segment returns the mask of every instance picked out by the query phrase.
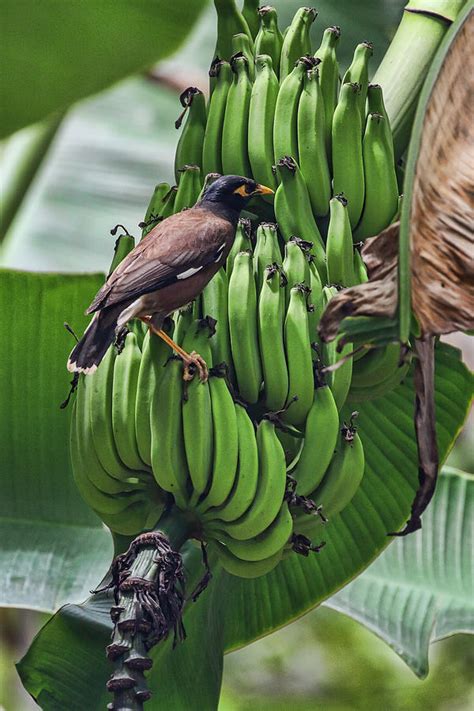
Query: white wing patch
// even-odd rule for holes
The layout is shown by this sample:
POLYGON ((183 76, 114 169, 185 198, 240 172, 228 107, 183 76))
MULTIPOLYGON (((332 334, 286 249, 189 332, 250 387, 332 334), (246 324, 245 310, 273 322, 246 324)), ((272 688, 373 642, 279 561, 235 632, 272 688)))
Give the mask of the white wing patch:
POLYGON ((214 261, 214 263, 216 263, 218 262, 222 255, 222 253, 225 247, 225 243, 224 243, 217 249, 216 253, 216 257, 214 261))
POLYGON ((195 268, 190 268, 183 272, 182 272, 176 276, 177 280, 183 280, 189 278, 198 272, 204 267, 200 266, 195 268))

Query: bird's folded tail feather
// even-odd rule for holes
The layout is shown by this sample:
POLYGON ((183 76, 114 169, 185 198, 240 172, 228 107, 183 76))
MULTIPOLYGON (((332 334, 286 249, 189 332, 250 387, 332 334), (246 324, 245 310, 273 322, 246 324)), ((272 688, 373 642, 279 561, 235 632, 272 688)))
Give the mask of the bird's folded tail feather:
POLYGON ((67 368, 70 372, 77 372, 87 374, 93 373, 97 368, 108 349, 115 339, 115 330, 118 317, 122 308, 111 308, 100 311, 95 314, 84 334, 72 351, 68 359, 67 368))

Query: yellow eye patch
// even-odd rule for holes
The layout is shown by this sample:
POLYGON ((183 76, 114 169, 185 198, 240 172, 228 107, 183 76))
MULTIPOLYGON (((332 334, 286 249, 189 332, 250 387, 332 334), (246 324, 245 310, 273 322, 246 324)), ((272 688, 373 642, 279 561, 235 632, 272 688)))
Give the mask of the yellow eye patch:
POLYGON ((243 184, 237 188, 233 191, 235 195, 236 194, 243 196, 241 197, 246 197, 250 194, 251 190, 249 192, 249 187, 247 184, 243 184))

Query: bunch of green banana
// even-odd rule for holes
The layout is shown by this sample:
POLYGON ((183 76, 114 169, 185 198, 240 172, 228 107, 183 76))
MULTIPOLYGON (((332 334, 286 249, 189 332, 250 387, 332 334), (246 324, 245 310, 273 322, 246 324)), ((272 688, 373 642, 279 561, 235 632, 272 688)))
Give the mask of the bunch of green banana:
MULTIPOLYGON (((80 379, 70 431, 74 476, 83 497, 113 531, 131 536, 154 526, 165 509, 194 523, 193 534, 210 544, 226 572, 249 579, 269 572, 296 547, 294 534, 319 537, 323 518, 301 512, 301 500, 308 496, 328 519, 345 509, 355 494, 364 475, 364 448, 353 422, 341 424, 342 407, 390 392, 406 374, 410 362, 401 352, 391 320, 383 332, 373 318, 345 319, 337 341, 321 344, 317 331, 322 312, 337 290, 368 280, 358 242, 390 225, 399 206, 391 131, 380 86, 368 84, 369 42, 358 45, 340 88, 336 48, 341 30, 328 27, 315 54, 308 33, 317 12, 311 8, 300 8, 283 37, 274 8, 246 0, 241 13, 234 0, 214 0, 219 17, 216 56, 211 67, 211 95, 207 107, 202 91, 192 87, 180 96, 186 119, 178 144, 175 163, 177 186, 160 183, 154 189, 142 227, 142 237, 160 220, 193 205, 218 174, 242 174, 276 190, 274 200, 255 202, 237 225, 236 236, 225 265, 206 286, 201 296, 171 318, 166 332, 187 352, 197 351, 209 365, 209 380, 183 381, 183 365, 164 342, 138 322, 131 322, 121 350, 111 346, 97 372, 80 379), (287 480, 288 472, 295 481, 293 494, 287 480)), ((134 247, 135 239, 129 233, 118 237, 112 269, 134 247)))
POLYGON ((276 179, 272 169, 274 151, 273 144, 273 118, 279 90, 278 80, 272 66, 272 58, 268 55, 263 54, 257 56, 255 62, 256 77, 252 88, 249 111, 248 136, 248 149, 250 164, 253 176, 256 181, 271 188, 276 188, 276 179))
POLYGON ((271 58, 274 71, 279 78, 281 49, 283 42, 283 36, 278 26, 277 11, 272 7, 267 5, 259 8, 258 11, 260 18, 260 26, 255 41, 255 54, 257 58, 260 55, 267 55, 271 58))
POLYGON ((186 115, 186 120, 177 145, 175 157, 175 179, 178 184, 180 177, 180 170, 186 165, 195 165, 202 168, 202 155, 203 145, 207 116, 206 103, 204 95, 202 91, 195 87, 188 87, 180 96, 180 102, 183 107, 183 111, 175 122, 175 127, 179 129, 186 115))
POLYGON ((313 8, 303 7, 296 12, 294 17, 284 36, 281 52, 280 61, 280 83, 284 80, 292 70, 298 58, 311 54, 310 29, 317 15, 317 11, 313 8))
POLYGON ((248 121, 252 86, 249 74, 248 60, 242 53, 232 56, 231 65, 234 75, 233 81, 228 91, 222 135, 222 158, 223 174, 229 174, 242 175, 251 178, 251 171, 248 152, 248 121))

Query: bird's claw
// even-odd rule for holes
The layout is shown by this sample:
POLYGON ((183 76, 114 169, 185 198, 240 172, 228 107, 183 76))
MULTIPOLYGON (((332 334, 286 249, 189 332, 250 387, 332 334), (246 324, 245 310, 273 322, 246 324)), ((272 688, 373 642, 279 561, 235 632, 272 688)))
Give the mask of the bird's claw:
POLYGON ((197 372, 199 374, 199 378, 204 384, 208 379, 208 368, 206 363, 202 357, 194 351, 189 354, 188 359, 184 358, 183 359, 185 365, 182 379, 188 382, 192 380, 197 372))

